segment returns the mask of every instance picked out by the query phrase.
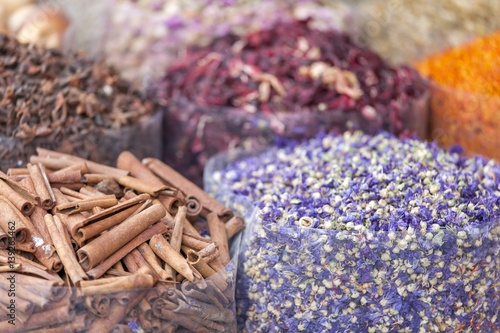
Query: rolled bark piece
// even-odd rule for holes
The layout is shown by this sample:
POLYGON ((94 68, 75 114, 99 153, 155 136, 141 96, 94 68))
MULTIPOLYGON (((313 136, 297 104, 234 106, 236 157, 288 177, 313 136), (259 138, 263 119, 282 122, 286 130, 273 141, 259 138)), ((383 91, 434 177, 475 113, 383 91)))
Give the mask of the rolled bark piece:
POLYGON ((51 158, 33 155, 30 158, 30 163, 35 165, 39 163, 43 165, 47 168, 54 170, 59 170, 71 167, 75 165, 75 161, 64 158, 51 158))
MULTIPOLYGON (((63 280, 56 274, 51 273, 47 272, 47 268, 41 265, 27 259, 22 256, 15 254, 14 262, 22 264, 18 272, 23 273, 29 274, 43 278, 51 281, 55 281, 62 282, 63 280)), ((0 250, 0 262, 9 263, 9 256, 10 258, 9 252, 4 250, 0 250)))
POLYGON ((153 251, 147 243, 142 243, 138 248, 140 253, 146 261, 156 273, 162 281, 170 282, 174 282, 173 275, 168 272, 162 268, 158 259, 153 251))
POLYGON ((107 175, 99 174, 87 174, 89 173, 85 174, 80 178, 80 182, 81 182, 94 185, 94 184, 98 184, 100 182, 104 180, 110 179, 114 179, 113 178, 107 175))
POLYGON ((103 193, 90 186, 84 186, 78 191, 81 193, 86 195, 90 197, 104 197, 109 194, 107 194, 103 193))
POLYGON ((102 276, 106 271, 123 258, 134 249, 141 244, 151 239, 154 235, 166 233, 168 229, 166 225, 160 222, 155 224, 151 227, 147 229, 132 240, 120 249, 114 253, 104 261, 100 264, 87 272, 88 275, 96 279, 102 276))
POLYGON ((37 194, 40 198, 40 203, 43 209, 48 210, 53 208, 56 200, 52 191, 44 166, 41 164, 34 165, 29 162, 27 166, 37 194))
POLYGON ((53 216, 48 214, 44 217, 46 225, 51 237, 52 242, 65 268, 66 273, 77 287, 81 281, 88 278, 86 274, 78 262, 72 247, 65 237, 62 223, 57 216, 53 216))
POLYGON ((99 318, 94 321, 90 329, 87 333, 99 333, 108 332, 124 319, 128 312, 137 305, 140 300, 145 296, 145 292, 130 292, 130 303, 127 305, 122 305, 115 301, 111 303, 110 312, 108 316, 103 318, 99 318))
POLYGON ((110 307, 110 303, 111 301, 109 297, 105 295, 93 295, 91 296, 86 296, 85 299, 84 303, 86 308, 93 314, 99 317, 104 317, 108 315, 109 313, 110 307))
POLYGON ((187 212, 186 216, 188 220, 192 223, 194 223, 198 218, 201 213, 202 209, 202 207, 199 202, 199 200, 195 197, 191 196, 187 198, 186 202, 187 212))
POLYGON ((163 320, 161 320, 161 332, 164 333, 174 333, 177 329, 178 326, 176 324, 163 320))
POLYGON ((183 205, 185 205, 185 201, 179 196, 174 196, 159 195, 158 198, 160 202, 164 205, 167 210, 171 215, 175 215, 177 212, 179 207, 183 205))
POLYGON ((220 254, 217 247, 216 243, 212 243, 203 249, 198 251, 198 255, 202 257, 203 258, 205 262, 209 263, 215 260, 215 259, 219 258, 220 254))
POLYGON ((11 177, 14 176, 29 175, 29 172, 27 168, 9 168, 7 171, 7 176, 11 177))
POLYGON ((7 249, 7 248, 9 244, 9 237, 7 233, 0 227, 0 249, 3 250, 7 249))
POLYGON ((34 209, 37 204, 37 202, 33 196, 24 188, 18 184, 12 181, 8 180, 8 177, 0 171, 0 194, 6 197, 22 214, 26 216, 30 216, 34 209))
POLYGON ((60 325, 54 326, 49 327, 51 328, 44 328, 28 331, 31 333, 71 333, 83 331, 90 326, 93 320, 88 314, 81 314, 83 315, 76 316, 75 319, 70 322, 64 323, 60 325))
POLYGON ((83 211, 87 211, 91 210, 95 207, 108 208, 114 206, 118 204, 117 198, 113 195, 108 195, 104 197, 97 197, 83 200, 64 204, 58 205, 53 209, 56 214, 61 214, 72 215, 83 211))
MULTIPOLYGON (((25 323, 29 318, 33 312, 35 308, 34 304, 22 298, 16 299, 16 327, 18 323, 19 325, 18 318, 21 323, 25 323)), ((0 307, 6 309, 10 304, 9 298, 5 297, 0 297, 0 307)), ((8 292, 0 288, 0 293, 5 294, 8 292)), ((0 332, 4 332, 2 329, 2 322, 0 322, 0 332)), ((12 331, 7 330, 8 333, 12 331)), ((12 326, 11 324, 8 325, 12 326)))
POLYGON ((150 194, 150 195, 155 197, 161 194, 173 196, 176 196, 177 190, 162 184, 151 183, 134 177, 128 176, 122 176, 118 181, 119 184, 127 188, 132 188, 138 192, 150 194))
POLYGON ((58 272, 62 269, 63 265, 60 258, 56 252, 55 248, 53 244, 45 223, 44 216, 46 215, 46 211, 41 208, 42 207, 37 206, 34 211, 30 218, 31 222, 36 230, 37 231, 33 233, 31 238, 34 243, 36 248, 35 253, 35 257, 51 272, 58 272))
POLYGON ((104 278, 91 281, 83 281, 80 283, 82 294, 86 296, 91 295, 97 295, 110 294, 118 292, 135 290, 140 289, 152 288, 154 284, 154 277, 148 274, 132 274, 132 275, 121 277, 104 278))
POLYGON ((209 213, 207 216, 207 224, 211 239, 216 243, 219 249, 220 255, 220 259, 225 267, 230 261, 229 250, 227 235, 225 227, 225 223, 221 221, 216 213, 209 213))
POLYGON ((203 302, 209 303, 213 300, 204 292, 200 291, 196 288, 196 283, 188 282, 190 281, 186 280, 181 284, 181 289, 183 294, 192 298, 194 298, 203 302))
POLYGON ((172 310, 159 307, 155 307, 154 312, 155 316, 162 319, 171 321, 194 332, 201 333, 209 333, 210 331, 202 325, 194 321, 186 316, 176 313, 172 310))
MULTIPOLYGON (((37 277, 21 273, 11 273, 9 274, 2 274, 3 276, 8 278, 14 275, 16 283, 17 283, 33 293, 52 302, 60 302, 67 293, 68 289, 62 281, 55 281, 47 280, 37 277)), ((44 308, 48 309, 48 305, 44 308)))
POLYGON ((152 172, 145 166, 141 162, 138 158, 134 156, 131 152, 127 151, 123 151, 118 157, 117 162, 117 168, 129 171, 131 176, 150 183, 161 185, 164 183, 152 172))
POLYGON ((199 316, 188 315, 187 317, 192 320, 202 325, 207 328, 220 332, 224 332, 225 330, 225 326, 221 324, 208 319, 197 317, 199 316))
POLYGON ((111 333, 130 333, 132 332, 128 325, 124 324, 117 324, 108 332, 111 333))
POLYGON ((80 170, 75 170, 61 169, 63 170, 55 171, 57 172, 47 174, 47 177, 50 183, 81 183, 80 179, 82 175, 80 170))
POLYGON ((196 280, 193 271, 189 265, 184 257, 174 249, 173 249, 163 235, 154 235, 150 241, 150 245, 153 251, 164 261, 171 267, 176 271, 181 274, 187 279, 192 282, 196 280))
POLYGON ((150 196, 146 194, 141 194, 111 207, 107 208, 101 212, 93 216, 88 218, 78 226, 80 228, 97 222, 107 218, 113 215, 131 207, 144 202, 148 200, 150 196))
POLYGON ((213 243, 209 240, 202 237, 198 237, 185 232, 183 233, 182 242, 183 244, 198 251, 202 250, 203 249, 209 245, 213 243))
POLYGON ((19 243, 24 242, 31 239, 31 231, 29 227, 24 220, 24 216, 20 214, 16 207, 4 196, 0 194, 0 226, 10 237, 14 237, 16 243, 19 242, 19 243))
POLYGON ((138 315, 139 319, 138 322, 145 332, 151 332, 152 328, 152 324, 150 320, 147 320, 144 313, 140 311, 139 310, 138 315))
POLYGON ((154 333, 158 333, 163 332, 161 326, 161 320, 159 318, 155 317, 152 318, 151 327, 151 332, 154 333))
POLYGON ((20 182, 19 180, 19 184, 27 190, 33 197, 36 201, 39 201, 40 199, 39 195, 36 192, 36 190, 33 182, 30 176, 29 175, 23 179, 20 182))
POLYGON ((33 242, 22 242, 20 243, 16 243, 15 247, 16 249, 16 250, 25 252, 30 253, 35 253, 36 251, 35 243, 33 242))
POLYGON ((181 248, 182 244, 182 240, 184 221, 186 217, 187 212, 187 208, 186 206, 183 206, 179 207, 178 211, 174 219, 174 227, 171 235, 170 244, 172 248, 176 251, 180 253, 181 248))
MULTIPOLYGON (((200 233, 196 230, 189 220, 184 216, 183 221, 183 232, 191 234, 197 237, 201 237, 200 233)), ((175 225, 174 222, 174 218, 167 212, 165 220, 165 223, 167 223, 167 225, 173 229, 175 225)))
POLYGON ((239 216, 233 216, 229 221, 225 223, 227 238, 229 240, 235 235, 239 232, 245 229, 245 222, 243 218, 239 216))
POLYGON ((75 313, 73 309, 69 309, 66 307, 59 307, 61 308, 50 309, 52 310, 43 311, 32 314, 29 318, 26 323, 16 322, 15 326, 11 324, 7 321, 0 322, 0 332, 23 332, 32 330, 40 328, 44 328, 48 327, 52 325, 57 325, 72 322, 75 318, 75 313))
POLYGON ((82 158, 67 154, 56 152, 41 148, 37 148, 37 152, 40 156, 48 158, 63 158, 75 162, 83 162, 86 164, 89 171, 91 173, 105 174, 110 176, 117 180, 121 177, 128 174, 128 171, 122 170, 112 167, 104 165, 91 161, 82 158))
POLYGON ((77 191, 64 187, 63 187, 61 188, 60 189, 61 193, 65 194, 68 201, 69 199, 70 201, 70 197, 73 197, 82 200, 93 198, 90 196, 77 191))
POLYGON ((198 253, 192 250, 187 250, 187 257, 188 263, 192 265, 196 270, 202 274, 204 278, 213 277, 211 279, 214 283, 221 291, 225 291, 227 289, 228 285, 224 278, 220 275, 217 275, 215 271, 210 267, 198 253))
MULTIPOLYGON (((49 300, 38 295, 30 291, 23 286, 14 282, 15 286, 15 295, 17 299, 21 298, 36 305, 41 308, 44 308, 49 302, 49 300)), ((0 289, 4 289, 3 290, 8 292, 12 283, 9 279, 1 275, 0 276, 0 289)), ((14 275, 16 274, 11 274, 14 275)))
POLYGON ((215 306, 195 299, 191 300, 188 299, 188 303, 183 300, 184 299, 179 299, 179 303, 177 308, 173 310, 173 312, 186 315, 198 316, 204 318, 215 321, 226 322, 230 322, 234 320, 232 311, 228 309, 221 311, 215 306))
POLYGON ((139 311, 143 313, 146 320, 150 321, 153 319, 153 315, 152 308, 148 301, 144 298, 138 304, 139 311))
MULTIPOLYGON (((127 208, 115 214, 109 216, 101 220, 96 220, 92 223, 83 227, 77 229, 75 236, 75 241, 76 239, 79 244, 83 245, 84 242, 98 235, 102 232, 109 229, 114 226, 122 222, 132 215, 139 207, 139 203, 137 205, 127 208)), ((82 222, 82 224, 98 215, 104 212, 102 211, 93 215, 82 222)))
POLYGON ((153 224, 165 216, 166 211, 162 205, 154 205, 117 226, 111 230, 103 234, 90 242, 78 250, 77 254, 82 267, 87 271, 91 269, 117 251, 138 235, 144 231, 153 224))
POLYGON ((157 159, 151 158, 147 158, 142 161, 151 171, 170 185, 177 188, 187 196, 193 196, 197 198, 203 208, 201 213, 204 218, 210 212, 214 212, 224 221, 226 221, 233 216, 233 212, 201 189, 172 168, 157 159))
MULTIPOLYGON (((65 225, 67 229, 74 238, 76 233, 77 228, 86 218, 81 214, 68 215, 62 214, 56 214, 61 220, 65 225)), ((70 202, 66 196, 61 191, 57 189, 53 189, 54 195, 55 195, 57 204, 65 204, 70 202)), ((74 192, 77 193, 79 192, 74 192)))

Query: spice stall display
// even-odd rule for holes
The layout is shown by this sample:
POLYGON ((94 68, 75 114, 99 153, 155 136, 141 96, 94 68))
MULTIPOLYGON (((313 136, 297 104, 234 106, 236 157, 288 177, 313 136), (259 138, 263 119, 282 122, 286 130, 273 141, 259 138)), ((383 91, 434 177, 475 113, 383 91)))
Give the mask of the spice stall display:
POLYGON ((500 31, 484 37, 479 38, 465 45, 447 50, 429 57, 416 64, 417 69, 425 76, 430 77, 431 104, 430 131, 431 137, 446 147, 459 143, 469 152, 482 154, 495 159, 500 158, 500 142, 497 134, 500 127, 500 117, 497 112, 500 108, 500 61, 498 56, 500 52, 500 31))
POLYGON ((88 59, 81 53, 64 55, 53 49, 46 49, 20 43, 4 35, 0 36, 0 165, 3 169, 24 165, 38 146, 73 154, 96 161, 110 164, 115 161, 120 151, 127 149, 141 157, 161 157, 162 137, 162 113, 154 102, 146 100, 141 91, 133 88, 129 82, 122 79, 114 69, 88 59))
POLYGON ((237 250, 239 242, 239 233, 244 227, 244 221, 202 190, 157 159, 149 158, 140 161, 128 151, 119 154, 116 168, 73 156, 39 148, 26 168, 9 169, 6 174, 0 171, 0 286, 2 290, 0 318, 0 331, 5 332, 118 332, 235 332, 234 287, 236 258, 230 259, 230 246, 237 250), (14 311, 9 311, 9 305, 14 302, 14 311), (14 289, 15 296, 7 293, 14 289))
POLYGON ((2 0, 0 3, 0 33, 16 36, 19 41, 23 43, 35 43, 50 48, 62 48, 67 38, 69 23, 68 19, 59 6, 51 4, 39 4, 34 0, 2 0))
POLYGON ((308 28, 307 22, 294 21, 276 25, 273 29, 254 32, 242 38, 232 35, 221 38, 208 47, 191 49, 184 58, 170 66, 164 79, 150 85, 151 94, 169 109, 165 117, 165 157, 168 163, 181 170, 191 179, 201 179, 202 169, 207 159, 220 151, 239 146, 258 146, 269 142, 276 135, 289 138, 311 137, 320 131, 339 131, 362 129, 369 133, 376 133, 381 129, 400 135, 417 132, 422 138, 426 137, 427 119, 427 99, 426 84, 414 69, 404 66, 393 68, 384 63, 374 52, 356 46, 348 35, 332 30, 321 31, 308 28))
POLYGON ((123 0, 107 0, 107 20, 105 41, 102 46, 104 54, 108 62, 121 68, 123 75, 130 79, 142 80, 146 77, 155 77, 174 60, 183 57, 185 48, 193 45, 206 46, 215 38, 224 36, 230 33, 240 34, 272 27, 276 22, 296 18, 304 19, 311 18, 311 25, 318 28, 328 27, 342 30, 346 25, 350 16, 350 10, 348 6, 339 1, 306 0, 298 2, 289 0, 229 0, 187 1, 177 0, 165 1, 143 0, 139 1, 123 0))
POLYGON ((371 136, 356 132, 346 132, 343 136, 323 135, 302 143, 286 141, 259 154, 229 152, 212 159, 207 166, 206 189, 241 214, 248 217, 240 260, 241 266, 237 291, 238 321, 243 332, 489 332, 496 332, 500 326, 498 311, 500 304, 498 280, 500 276, 499 264, 500 166, 483 157, 467 158, 460 156, 461 148, 456 146, 448 152, 431 143, 408 139, 399 139, 387 133, 371 136))
POLYGON ((500 12, 500 0, 477 0, 473 1, 445 0, 436 1, 428 0, 399 0, 395 1, 375 0, 359 1, 356 6, 354 24, 358 41, 372 48, 392 64, 410 63, 442 50, 447 47, 458 46, 469 41, 475 37, 483 36, 500 29, 500 23, 494 13, 500 12))

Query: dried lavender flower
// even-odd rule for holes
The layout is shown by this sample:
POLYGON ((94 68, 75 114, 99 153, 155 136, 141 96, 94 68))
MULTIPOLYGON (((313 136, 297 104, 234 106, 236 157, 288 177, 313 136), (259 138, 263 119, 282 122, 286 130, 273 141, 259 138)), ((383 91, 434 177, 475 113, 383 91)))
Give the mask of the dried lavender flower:
POLYGON ((499 243, 500 166, 483 157, 467 158, 439 148, 434 144, 409 139, 401 140, 385 133, 373 136, 347 132, 342 136, 322 135, 302 143, 286 142, 257 156, 229 163, 228 167, 213 173, 213 179, 207 180, 207 186, 221 200, 236 202, 233 206, 249 216, 254 201, 258 216, 248 225, 244 243, 238 301, 241 329, 245 332, 261 331, 268 332, 294 331, 323 332, 367 331, 372 332, 466 332, 470 331, 493 332, 499 325, 499 243))

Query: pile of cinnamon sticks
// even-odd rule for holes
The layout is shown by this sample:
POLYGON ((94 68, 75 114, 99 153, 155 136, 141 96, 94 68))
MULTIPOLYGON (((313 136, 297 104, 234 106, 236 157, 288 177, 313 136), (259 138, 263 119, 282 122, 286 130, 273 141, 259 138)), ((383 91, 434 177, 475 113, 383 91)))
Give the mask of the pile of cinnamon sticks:
POLYGON ((191 182, 157 159, 145 159, 141 162, 126 150, 119 156, 116 167, 107 166, 73 156, 39 148, 26 168, 9 169, 6 174, 0 171, 0 295, 0 332, 136 332, 140 326, 144 332, 218 332, 235 331, 234 288, 230 267, 229 245, 233 237, 246 226, 243 220, 191 182), (13 311, 7 307, 12 303, 16 305, 13 311))

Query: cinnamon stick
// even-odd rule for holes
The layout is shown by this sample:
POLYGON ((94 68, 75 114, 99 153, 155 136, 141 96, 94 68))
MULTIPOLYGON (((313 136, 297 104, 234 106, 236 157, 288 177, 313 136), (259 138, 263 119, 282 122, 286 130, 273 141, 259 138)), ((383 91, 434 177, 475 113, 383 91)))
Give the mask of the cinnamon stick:
MULTIPOLYGON (((27 259, 15 253, 13 262, 22 264, 18 272, 23 273, 29 274, 37 276, 53 281, 62 281, 58 275, 47 272, 47 268, 41 265, 27 259)), ((0 262, 9 263, 9 257, 11 257, 8 251, 0 250, 0 262)))
POLYGON ((26 323, 16 322, 15 327, 7 321, 0 322, 0 332, 13 332, 11 333, 29 331, 34 329, 50 327, 52 325, 57 325, 67 323, 73 321, 75 317, 75 313, 73 309, 69 309, 66 307, 59 307, 61 308, 50 309, 52 310, 43 311, 32 314, 29 318, 26 323))
MULTIPOLYGON (((77 228, 86 218, 81 214, 66 215, 64 214, 56 214, 61 220, 65 225, 67 229, 74 238, 76 233, 77 228)), ((65 204, 70 202, 66 196, 61 191, 57 189, 53 189, 54 195, 55 195, 57 204, 65 204)))
POLYGON ((44 166, 41 164, 34 165, 30 163, 28 163, 27 167, 29 171, 31 179, 32 180, 37 194, 40 198, 40 202, 43 209, 48 210, 52 209, 54 205, 56 200, 52 191, 44 166))
POLYGON ((83 211, 87 211, 91 210, 95 207, 108 208, 117 205, 118 201, 114 195, 108 195, 104 197, 96 197, 68 203, 64 204, 58 204, 54 209, 55 214, 61 214, 72 215, 83 211))
POLYGON ((91 161, 78 157, 62 153, 56 152, 41 148, 37 148, 37 152, 40 156, 48 158, 52 158, 65 159, 73 162, 67 165, 77 162, 83 162, 86 164, 89 171, 91 173, 105 174, 110 176, 117 180, 121 177, 128 174, 128 171, 118 169, 113 167, 107 166, 91 161))
MULTIPOLYGON (((75 236, 75 239, 78 243, 83 245, 84 242, 98 235, 102 232, 109 229, 114 226, 122 222, 132 215, 139 207, 139 203, 137 205, 127 208, 113 215, 111 215, 101 220, 97 220, 93 223, 77 229, 75 236)), ((82 222, 83 225, 89 220, 104 212, 102 210, 101 212, 93 215, 82 222)))
POLYGON ((78 262, 70 243, 69 245, 63 233, 63 227, 62 223, 57 216, 53 216, 47 213, 44 218, 45 222, 55 248, 64 266, 66 273, 77 287, 81 281, 88 278, 84 271, 78 262))
POLYGON ((178 212, 178 207, 185 205, 185 202, 181 197, 177 196, 173 196, 159 195, 158 198, 159 200, 165 207, 170 214, 174 215, 178 212))
POLYGON ((198 251, 198 253, 205 261, 205 262, 209 263, 213 261, 218 258, 219 258, 220 254, 217 247, 216 243, 212 243, 203 249, 198 251))
POLYGON ((201 213, 202 209, 202 207, 199 202, 199 200, 195 197, 191 196, 187 198, 186 202, 187 212, 186 216, 188 220, 192 223, 196 221, 201 213))
POLYGON ((154 205, 117 226, 111 230, 103 234, 90 242, 78 250, 77 254, 82 267, 87 271, 91 269, 117 251, 139 234, 144 231, 150 226, 164 217, 166 212, 163 206, 159 205, 154 205))
POLYGON ((221 221, 216 213, 211 212, 207 216, 207 224, 211 239, 216 242, 218 246, 220 254, 220 259, 224 266, 228 264, 230 260, 228 243, 226 230, 225 228, 225 224, 221 221))
POLYGON ((9 245, 9 237, 7 233, 0 227, 0 249, 5 250, 9 245))
POLYGON ((158 275, 161 280, 168 282, 174 282, 173 275, 165 270, 161 267, 160 262, 151 248, 147 243, 142 243, 138 248, 138 250, 145 260, 158 275))
POLYGON ((99 278, 110 268, 116 263, 123 258, 135 248, 141 244, 151 239, 154 235, 166 233, 168 229, 166 225, 160 222, 155 224, 151 227, 140 234, 100 264, 91 270, 86 273, 93 278, 99 278))
POLYGON ((185 258, 173 249, 163 235, 154 235, 150 241, 150 245, 153 251, 164 261, 171 267, 176 271, 181 274, 187 279, 192 282, 196 280, 193 271, 187 262, 185 258))
POLYGON ((225 291, 228 286, 226 281, 221 275, 217 275, 216 273, 205 261, 197 252, 192 250, 188 250, 186 254, 187 254, 187 259, 189 264, 190 264, 206 278, 212 277, 212 280, 215 284, 221 291, 225 291))
POLYGON ((137 205, 146 201, 150 197, 146 193, 106 209, 88 218, 81 220, 74 225, 75 231, 73 236, 80 244, 107 229, 122 222, 132 214, 138 206, 137 205))
POLYGON ((170 188, 165 185, 152 183, 133 177, 129 176, 122 176, 118 181, 119 184, 127 188, 131 188, 139 192, 143 193, 147 193, 155 197, 161 194, 173 196, 176 196, 177 190, 170 188))
POLYGON ((147 167, 142 164, 138 158, 128 151, 123 151, 119 156, 117 160, 117 168, 129 171, 131 176, 150 183, 161 185, 164 183, 156 176, 147 167))
POLYGON ((171 235, 170 244, 172 248, 176 251, 180 253, 182 243, 182 239, 185 217, 186 219, 187 210, 186 206, 183 206, 179 207, 178 211, 174 219, 174 227, 171 235))
POLYGON ((80 179, 80 183, 81 182, 94 185, 94 184, 98 184, 100 182, 104 180, 110 179, 114 179, 113 178, 107 175, 99 174, 92 174, 86 173, 88 174, 84 174, 80 179))
POLYGON ((63 184, 68 183, 81 183, 80 179, 82 175, 80 170, 70 170, 66 168, 55 172, 47 174, 47 177, 50 183, 59 183, 63 184))
POLYGON ((31 239, 31 232, 29 226, 25 224, 24 220, 20 218, 20 214, 17 214, 17 210, 7 198, 0 194, 0 226, 3 230, 7 234, 14 238, 16 243, 18 242, 20 243, 31 239))
POLYGON ((178 189, 188 197, 192 196, 197 198, 202 207, 201 215, 206 218, 207 214, 210 212, 214 212, 220 217, 222 221, 226 221, 233 216, 233 212, 208 194, 186 178, 169 166, 157 159, 151 158, 147 158, 142 161, 151 171, 170 185, 178 189))
POLYGON ((239 216, 233 216, 226 224, 225 222, 225 226, 227 237, 228 241, 229 240, 235 235, 241 231, 245 229, 245 222, 243 218, 239 216))
POLYGON ((152 288, 154 284, 154 279, 152 275, 146 274, 131 274, 133 275, 118 277, 106 278, 90 281, 83 281, 80 283, 82 294, 86 296, 91 295, 111 294, 117 292, 127 291, 148 288, 152 288))
POLYGON ((19 184, 27 190, 33 197, 36 201, 39 201, 40 199, 39 195, 36 192, 36 190, 33 182, 30 176, 29 175, 23 179, 20 182, 19 180, 19 184))
POLYGON ((37 202, 33 196, 24 188, 20 185, 14 182, 9 180, 7 176, 0 171, 0 194, 6 197, 23 215, 28 216, 32 213, 35 206, 36 206, 37 202))

